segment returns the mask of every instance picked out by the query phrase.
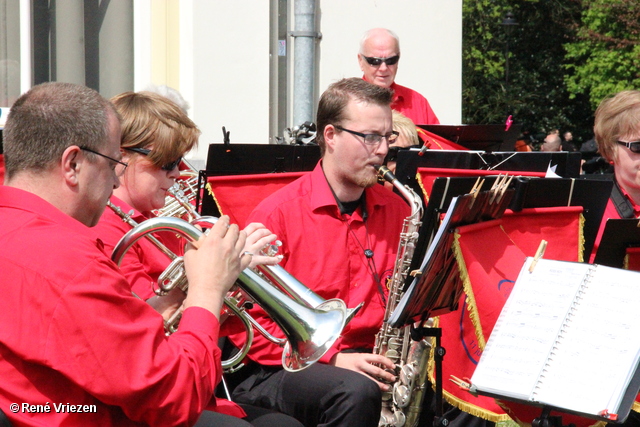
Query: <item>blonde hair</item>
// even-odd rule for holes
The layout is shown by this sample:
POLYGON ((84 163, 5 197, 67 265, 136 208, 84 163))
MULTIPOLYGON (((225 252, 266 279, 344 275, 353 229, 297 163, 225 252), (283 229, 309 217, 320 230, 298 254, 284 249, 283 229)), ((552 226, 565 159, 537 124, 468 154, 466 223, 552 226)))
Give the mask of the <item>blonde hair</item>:
POLYGON ((614 161, 618 147, 617 141, 622 137, 626 135, 640 133, 640 91, 636 90, 622 91, 613 96, 602 101, 595 112, 594 129, 595 138, 597 143, 600 154, 608 161, 614 161))
POLYGON ((155 93, 142 91, 144 92, 126 92, 112 98, 111 101, 122 118, 122 131, 121 148, 153 148, 148 158, 154 165, 159 166, 174 161, 196 146, 201 133, 195 124, 177 104, 165 97, 155 93))
POLYGON ((407 117, 401 113, 394 110, 392 113, 393 123, 393 129, 399 132, 399 138, 396 140, 399 142, 394 145, 406 147, 420 144, 416 127, 412 120, 407 117), (407 144, 399 145, 401 138, 403 137, 407 144))

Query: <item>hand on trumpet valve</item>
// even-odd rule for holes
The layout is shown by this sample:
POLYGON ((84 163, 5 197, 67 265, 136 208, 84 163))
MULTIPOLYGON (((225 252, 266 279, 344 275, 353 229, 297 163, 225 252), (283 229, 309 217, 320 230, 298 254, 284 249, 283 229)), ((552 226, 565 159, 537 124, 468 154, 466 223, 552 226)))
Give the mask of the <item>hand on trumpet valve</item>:
POLYGON ((222 216, 210 230, 206 236, 202 236, 195 244, 188 244, 184 257, 184 263, 189 285, 189 289, 185 302, 185 307, 194 306, 200 306, 210 311, 218 318, 221 311, 224 297, 229 289, 233 286, 241 271, 248 267, 253 257, 243 255, 247 238, 245 231, 240 231, 237 225, 229 225, 229 216, 222 216))
POLYGON ((244 230, 247 235, 244 255, 252 254, 251 259, 250 268, 260 265, 277 265, 282 259, 282 255, 277 255, 278 247, 281 243, 275 240, 277 236, 269 230, 263 224, 257 223, 250 223, 244 230), (275 251, 269 249, 275 246, 275 251))

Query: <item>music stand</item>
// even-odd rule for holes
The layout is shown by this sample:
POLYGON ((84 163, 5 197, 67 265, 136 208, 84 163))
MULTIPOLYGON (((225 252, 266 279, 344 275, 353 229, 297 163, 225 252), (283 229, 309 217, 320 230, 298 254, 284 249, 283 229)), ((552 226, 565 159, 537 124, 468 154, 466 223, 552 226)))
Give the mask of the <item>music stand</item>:
POLYGON ((639 220, 634 218, 629 219, 608 219, 593 263, 619 268, 624 268, 624 260, 626 253, 626 248, 640 245, 640 229, 638 226, 639 220))
POLYGON ((210 144, 207 157, 206 170, 207 176, 233 175, 306 171, 312 170, 320 159, 320 147, 316 145, 285 145, 263 144, 210 144))
MULTIPOLYGON (((560 178, 540 178, 518 177, 512 182, 511 186, 515 191, 508 208, 517 212, 527 208, 539 208, 561 206, 582 206, 585 220, 583 232, 585 241, 583 255, 585 259, 591 253, 608 200, 608 196, 611 192, 612 182, 603 180, 591 180, 560 178)), ((431 190, 429 201, 426 205, 419 237, 410 270, 419 269, 419 260, 425 255, 427 246, 433 237, 441 214, 446 212, 453 197, 468 193, 476 182, 476 178, 466 177, 462 178, 437 178, 431 190)), ((486 176, 484 187, 491 187, 497 176, 486 176)))
POLYGON ((474 124, 452 125, 422 125, 418 124, 417 126, 471 150, 492 151, 514 151, 516 141, 521 132, 521 125, 511 125, 507 131, 504 124, 488 124, 484 125, 474 124))
POLYGON ((205 215, 220 216, 220 211, 213 197, 205 197, 207 193, 204 188, 209 176, 248 175, 270 173, 297 172, 312 171, 321 157, 319 145, 302 145, 247 144, 226 144, 210 144, 205 171, 200 171, 198 183, 199 190, 197 195, 196 204, 200 214, 205 215))
POLYGON ((580 153, 558 152, 496 152, 490 153, 479 151, 429 150, 422 152, 418 149, 413 148, 408 150, 398 150, 395 176, 404 184, 410 186, 417 194, 422 194, 422 190, 416 176, 418 168, 474 169, 479 170, 495 170, 497 175, 502 171, 507 171, 514 175, 516 171, 529 172, 546 172, 549 165, 556 166, 556 173, 565 178, 575 178, 580 177, 580 168, 581 158, 580 153))

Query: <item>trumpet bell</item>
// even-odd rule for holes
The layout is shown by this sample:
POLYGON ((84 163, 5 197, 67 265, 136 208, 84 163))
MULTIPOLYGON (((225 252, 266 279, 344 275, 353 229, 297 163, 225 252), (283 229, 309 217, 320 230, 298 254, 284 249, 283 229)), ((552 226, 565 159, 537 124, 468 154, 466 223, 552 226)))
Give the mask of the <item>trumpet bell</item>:
POLYGON ((309 319, 299 318, 301 324, 294 324, 299 331, 293 335, 290 331, 287 335, 289 339, 283 348, 282 365, 286 371, 293 372, 303 370, 317 361, 324 355, 338 338, 348 319, 348 311, 344 302, 338 299, 330 299, 322 303, 308 313, 309 319), (301 339, 291 339, 295 336, 301 339))

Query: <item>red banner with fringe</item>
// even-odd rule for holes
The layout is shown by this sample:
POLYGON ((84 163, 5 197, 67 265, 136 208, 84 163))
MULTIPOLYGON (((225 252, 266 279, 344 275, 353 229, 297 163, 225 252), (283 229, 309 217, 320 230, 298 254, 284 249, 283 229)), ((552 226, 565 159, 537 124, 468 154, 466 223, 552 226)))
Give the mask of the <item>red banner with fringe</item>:
POLYGON ((483 396, 476 397, 447 380, 453 375, 461 379, 470 378, 504 304, 508 297, 526 256, 533 256, 542 240, 548 240, 546 258, 575 261, 580 252, 583 220, 581 207, 527 209, 517 213, 507 211, 501 219, 464 226, 456 228, 453 249, 465 291, 459 303, 461 310, 439 317, 438 324, 442 329, 442 344, 447 351, 443 364, 445 398, 453 405, 469 413, 494 422, 509 420, 509 415, 530 421, 540 414, 533 407, 501 407, 494 399, 483 396))
POLYGON ((243 175, 217 176, 208 177, 204 196, 213 198, 221 214, 228 215, 232 223, 238 224, 242 229, 246 224, 246 219, 256 206, 265 198, 282 187, 309 172, 289 172, 285 173, 278 173, 243 175))

